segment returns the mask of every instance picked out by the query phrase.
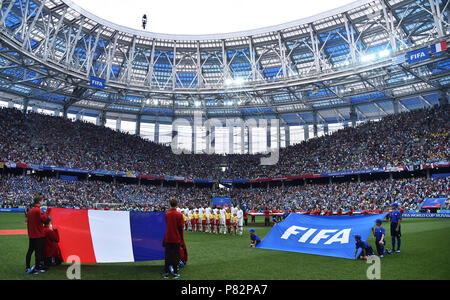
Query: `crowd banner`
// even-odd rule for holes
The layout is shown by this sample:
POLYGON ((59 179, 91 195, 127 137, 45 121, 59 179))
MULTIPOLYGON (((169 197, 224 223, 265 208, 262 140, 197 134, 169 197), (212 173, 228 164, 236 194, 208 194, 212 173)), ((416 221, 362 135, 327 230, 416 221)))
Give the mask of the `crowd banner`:
POLYGON ((438 209, 442 208, 447 200, 447 198, 427 198, 423 203, 421 207, 421 209, 438 208, 438 209))
POLYGON ((60 246, 63 259, 66 263, 69 256, 75 255, 79 257, 82 263, 119 263, 160 260, 164 260, 164 249, 162 245, 166 227, 164 213, 151 213, 87 210, 80 210, 56 208, 52 208, 51 217, 54 228, 58 229, 60 237, 60 246))
POLYGON ((231 205, 231 199, 229 198, 222 198, 218 197, 213 199, 212 207, 219 206, 223 207, 224 206, 226 205, 229 206, 231 205))
POLYGON ((372 215, 364 216, 314 216, 295 214, 289 214, 289 217, 284 221, 275 225, 269 233, 257 247, 258 248, 282 251, 302 253, 350 259, 354 259, 355 247, 355 243, 354 235, 360 235, 366 242, 377 219, 384 219, 387 214, 372 215))
MULTIPOLYGON (((391 167, 391 166, 373 169, 361 170, 344 171, 320 174, 307 174, 283 177, 269 178, 243 179, 238 179, 230 180, 226 179, 220 180, 220 183, 225 184, 276 182, 290 181, 304 179, 312 179, 339 176, 348 176, 361 174, 384 173, 414 171, 428 169, 436 169, 450 167, 450 163, 446 159, 438 162, 418 165, 400 166, 391 167)), ((215 179, 194 179, 177 176, 139 174, 135 172, 123 172, 105 171, 87 170, 50 166, 9 162, 4 162, 2 167, 11 168, 31 169, 41 171, 50 171, 83 174, 89 174, 99 176, 108 176, 121 177, 138 178, 152 180, 170 181, 190 183, 214 183, 218 181, 215 179)))

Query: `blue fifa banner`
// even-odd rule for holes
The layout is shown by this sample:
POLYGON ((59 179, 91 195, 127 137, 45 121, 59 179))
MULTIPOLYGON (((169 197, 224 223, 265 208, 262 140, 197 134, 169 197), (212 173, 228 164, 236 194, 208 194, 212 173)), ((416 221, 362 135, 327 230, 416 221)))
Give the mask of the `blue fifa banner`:
POLYGON ((427 198, 423 203, 421 207, 422 209, 431 208, 442 208, 447 200, 447 198, 427 198))
POLYGON ((104 79, 93 77, 91 75, 90 80, 90 86, 95 88, 104 90, 106 86, 106 81, 104 79))
MULTIPOLYGON (((283 251, 309 254, 350 259, 354 259, 356 244, 354 236, 359 234, 366 242, 375 224, 377 219, 384 219, 387 214, 372 215, 366 216, 313 216, 291 213, 288 218, 284 221, 275 225, 274 227, 257 247, 258 248, 283 251)), ((376 245, 371 245, 374 249, 376 245)))
POLYGON ((223 207, 224 206, 226 205, 229 206, 231 205, 231 199, 229 198, 224 198, 216 197, 218 198, 214 198, 213 201, 212 207, 219 206, 223 207))
POLYGON ((407 56, 408 60, 408 64, 412 64, 417 63, 422 61, 427 60, 430 58, 429 50, 428 47, 424 47, 426 48, 419 49, 408 53, 407 56))

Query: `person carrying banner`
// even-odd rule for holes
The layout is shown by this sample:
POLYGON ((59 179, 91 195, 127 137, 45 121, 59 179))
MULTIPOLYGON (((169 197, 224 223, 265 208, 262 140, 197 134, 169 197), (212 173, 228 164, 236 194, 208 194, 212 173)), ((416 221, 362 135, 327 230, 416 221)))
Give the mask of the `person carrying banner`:
POLYGON ((252 209, 251 211, 252 215, 251 216, 251 222, 254 223, 256 222, 256 219, 254 218, 256 218, 254 214, 256 213, 256 210, 252 209))
POLYGON ((44 202, 44 195, 40 195, 35 197, 33 201, 33 208, 28 212, 27 219, 27 228, 29 240, 29 247, 26 256, 26 273, 29 274, 33 273, 36 274, 43 273, 45 272, 45 268, 43 264, 43 258, 42 253, 45 239, 44 226, 44 222, 48 220, 50 217, 51 208, 48 208, 45 214, 41 211, 41 207, 44 202), (32 267, 30 267, 31 257, 34 251, 35 255, 35 265, 32 267))
POLYGON ((245 211, 243 213, 243 217, 245 226, 248 226, 248 216, 249 214, 246 208, 245 211))
POLYGON ((374 229, 373 227, 373 233, 375 237, 376 242, 375 240, 377 251, 377 252, 380 258, 383 258, 385 253, 384 244, 385 246, 385 230, 383 226, 382 228, 382 220, 378 219, 377 221, 376 219, 376 225, 374 229))
POLYGON ((183 215, 177 211, 178 201, 175 199, 170 199, 170 209, 165 213, 166 227, 166 231, 163 242, 163 246, 165 249, 165 273, 163 274, 163 278, 168 278, 169 271, 174 278, 179 278, 178 269, 180 258, 180 249, 181 245, 184 240, 183 229, 183 215))
POLYGON ((402 215, 400 211, 398 209, 398 204, 394 202, 391 206, 393 207, 393 211, 390 214, 391 228, 392 248, 392 252, 400 253, 401 239, 401 227, 402 215), (396 242, 396 238, 397 240, 397 250, 395 250, 396 242))
POLYGON ((255 228, 254 230, 253 228, 249 230, 250 234, 250 241, 251 239, 250 246, 251 248, 255 248, 260 242, 261 244, 261 240, 257 234, 256 235, 255 228))
POLYGON ((58 244, 59 242, 59 234, 57 229, 52 227, 53 226, 49 217, 44 223, 44 228, 45 238, 43 250, 43 259, 46 267, 60 265, 63 261, 60 249, 58 244))
POLYGON ((354 259, 357 260, 357 255, 359 247, 360 248, 363 250, 358 258, 362 260, 367 260, 369 256, 373 256, 374 255, 372 247, 366 242, 364 241, 362 241, 362 239, 360 235, 356 235, 355 238, 356 244, 356 248, 355 252, 354 259))
POLYGON ((270 226, 270 211, 266 205, 264 213, 265 217, 265 225, 263 226, 270 226))

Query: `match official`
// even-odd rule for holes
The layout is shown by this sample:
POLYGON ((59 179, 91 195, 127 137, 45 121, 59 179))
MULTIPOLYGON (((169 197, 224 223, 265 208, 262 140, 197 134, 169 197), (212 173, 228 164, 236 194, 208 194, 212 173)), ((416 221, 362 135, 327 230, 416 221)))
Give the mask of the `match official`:
POLYGON ((183 228, 184 220, 183 215, 177 211, 178 201, 175 199, 170 199, 170 209, 165 213, 166 227, 166 231, 163 243, 163 247, 165 247, 165 272, 162 278, 168 278, 169 271, 175 279, 181 277, 178 273, 178 264, 180 260, 180 246, 184 240, 183 232, 183 228))

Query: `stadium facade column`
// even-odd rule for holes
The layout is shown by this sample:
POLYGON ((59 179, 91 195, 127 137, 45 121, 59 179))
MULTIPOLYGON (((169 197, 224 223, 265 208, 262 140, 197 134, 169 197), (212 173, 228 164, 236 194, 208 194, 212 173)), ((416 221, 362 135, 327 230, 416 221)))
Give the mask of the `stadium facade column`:
POLYGON ((67 119, 68 109, 67 105, 66 107, 65 105, 63 108, 63 118, 66 119, 67 119))
POLYGON ((228 128, 229 149, 228 152, 230 154, 234 154, 234 126, 235 125, 231 124, 230 125, 228 128))
POLYGON ((253 129, 252 131, 252 126, 248 126, 248 137, 247 135, 248 141, 248 154, 253 154, 253 139, 252 135, 253 129))
POLYGON ((352 127, 356 127, 357 119, 356 106, 354 105, 353 104, 350 108, 350 118, 352 126, 352 127))
POLYGON ((155 123, 154 138, 154 142, 158 144, 159 142, 159 135, 160 125, 158 120, 157 119, 155 123))
POLYGON ((206 122, 205 131, 206 137, 205 135, 206 142, 205 149, 208 154, 210 153, 211 145, 211 139, 212 141, 211 134, 211 126, 210 122, 206 122))
POLYGON ((240 144, 241 154, 245 154, 245 124, 243 121, 240 128, 241 129, 240 132, 240 144))
POLYGON ((317 110, 314 110, 313 115, 313 127, 314 137, 318 137, 318 114, 317 110))
POLYGON ((191 121, 192 134, 191 139, 191 152, 192 154, 196 154, 196 146, 197 132, 197 128, 194 122, 195 121, 191 121))
POLYGON ((441 90, 439 94, 439 106, 444 106, 448 104, 449 102, 447 94, 447 90, 441 90))
POLYGON ((287 124, 284 129, 285 129, 285 146, 288 147, 290 146, 290 126, 287 124))
POLYGON ((267 131, 266 129, 267 135, 267 149, 269 152, 272 146, 271 139, 271 122, 272 124, 271 120, 267 120, 267 131))
POLYGON ((100 126, 105 127, 106 123, 106 111, 102 111, 99 116, 99 118, 100 126))
POLYGON ((135 135, 138 136, 140 136, 141 130, 140 131, 141 127, 141 121, 142 115, 140 114, 137 115, 136 126, 135 135))
POLYGON ((23 113, 26 113, 28 109, 29 104, 29 100, 28 98, 24 98, 23 101, 23 113))
POLYGON ((399 112, 399 99, 395 99, 394 98, 393 103, 394 114, 398 114, 399 112))
POLYGON ((216 130, 215 126, 212 126, 210 131, 211 139, 211 146, 213 150, 214 148, 214 152, 215 152, 216 146, 216 141, 215 132, 216 130))
POLYGON ((323 130, 324 128, 324 133, 326 136, 329 132, 329 124, 324 124, 323 130))
POLYGON ((116 129, 117 131, 121 131, 121 118, 119 117, 116 121, 116 129))
POLYGON ((305 125, 304 128, 304 139, 305 141, 309 140, 310 136, 309 135, 310 130, 309 132, 309 125, 305 125))

